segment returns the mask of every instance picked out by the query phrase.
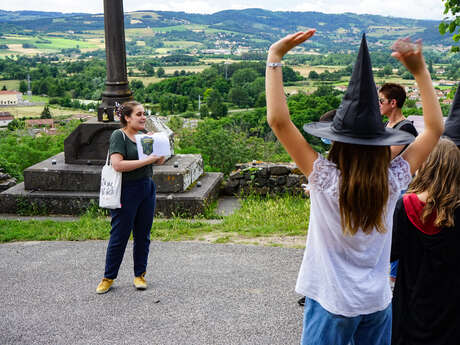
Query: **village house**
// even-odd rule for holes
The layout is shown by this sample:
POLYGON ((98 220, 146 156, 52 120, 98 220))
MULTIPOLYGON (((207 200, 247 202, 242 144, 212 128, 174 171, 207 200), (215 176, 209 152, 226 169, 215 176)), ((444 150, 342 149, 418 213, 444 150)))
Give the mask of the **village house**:
POLYGON ((8 112, 0 112, 0 127, 7 127, 10 122, 14 120, 14 117, 8 112))
POLYGON ((22 93, 17 91, 0 91, 0 106, 3 105, 17 105, 17 104, 22 102, 22 93))
POLYGON ((54 128, 54 120, 52 119, 28 119, 30 120, 25 120, 25 123, 26 127, 45 127, 54 128))

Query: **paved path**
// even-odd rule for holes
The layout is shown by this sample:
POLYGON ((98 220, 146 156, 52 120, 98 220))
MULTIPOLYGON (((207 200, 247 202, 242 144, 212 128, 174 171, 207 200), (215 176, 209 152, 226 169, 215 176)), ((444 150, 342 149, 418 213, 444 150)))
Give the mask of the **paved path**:
POLYGON ((87 241, 83 242, 29 242, 0 244, 0 345, 75 344, 79 345, 104 344, 200 344, 225 344, 286 345, 299 343, 303 311, 296 303, 299 296, 293 290, 303 251, 298 249, 232 245, 214 245, 184 242, 152 242, 147 279, 150 284, 146 291, 136 291, 132 285, 132 243, 128 247, 120 272, 113 289, 104 295, 96 295, 94 291, 103 271, 106 241, 87 241))

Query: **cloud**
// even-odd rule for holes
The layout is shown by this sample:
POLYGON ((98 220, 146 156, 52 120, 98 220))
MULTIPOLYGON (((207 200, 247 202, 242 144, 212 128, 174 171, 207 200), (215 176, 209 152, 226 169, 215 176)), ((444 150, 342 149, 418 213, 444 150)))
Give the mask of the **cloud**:
MULTIPOLYGON (((222 1, 200 0, 168 1, 150 0, 123 0, 125 12, 144 10, 181 11, 192 13, 204 13, 209 14, 228 9, 263 8, 278 11, 314 11, 328 13, 338 13, 351 12, 361 14, 375 14, 387 16, 424 19, 442 19, 444 6, 441 0, 388 0, 384 2, 379 0, 290 0, 286 0, 282 2, 273 0, 231 0, 226 2, 222 1)), ((103 1, 85 0, 74 1, 48 0, 18 0, 2 4, 1 9, 6 10, 29 10, 69 12, 103 13, 103 1)))

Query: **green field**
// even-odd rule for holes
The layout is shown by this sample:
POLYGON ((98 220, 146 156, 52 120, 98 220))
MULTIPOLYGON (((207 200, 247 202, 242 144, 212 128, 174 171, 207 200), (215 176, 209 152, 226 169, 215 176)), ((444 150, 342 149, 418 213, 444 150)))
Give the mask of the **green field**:
POLYGON ((322 66, 320 65, 316 66, 304 65, 300 65, 298 66, 291 66, 294 70, 299 72, 302 76, 307 77, 311 71, 314 71, 318 73, 324 73, 327 69, 329 72, 333 72, 344 68, 344 66, 322 66))
MULTIPOLYGON (((16 118, 29 117, 40 117, 42 110, 43 112, 44 106, 42 105, 40 106, 30 106, 24 107, 20 106, 2 107, 1 110, 3 112, 8 112, 16 118)), ((79 109, 71 109, 63 108, 52 106, 50 106, 50 112, 53 117, 60 116, 58 117, 65 116, 71 116, 75 114, 89 114, 93 115, 95 114, 90 112, 79 109)))
POLYGON ((140 77, 134 76, 136 77, 128 77, 128 79, 130 82, 134 80, 141 80, 145 87, 146 86, 152 83, 156 83, 164 79, 156 77, 153 76, 151 77, 140 77))
POLYGON ((190 41, 185 41, 181 40, 183 41, 165 41, 164 44, 165 47, 171 47, 180 49, 194 47, 201 47, 204 45, 200 42, 190 41))
POLYGON ((20 82, 19 80, 0 80, 0 89, 4 87, 2 86, 6 86, 7 90, 12 91, 14 90, 17 91, 19 90, 19 86, 20 82))
POLYGON ((8 49, 4 49, 0 50, 0 55, 8 55, 13 53, 26 54, 30 55, 40 53, 55 52, 62 49, 75 48, 86 50, 94 50, 105 47, 103 43, 91 41, 71 39, 63 37, 56 37, 46 36, 46 37, 27 35, 4 35, 0 40, 0 45, 8 45, 8 49), (23 44, 28 44, 32 45, 32 48, 23 48, 23 44))

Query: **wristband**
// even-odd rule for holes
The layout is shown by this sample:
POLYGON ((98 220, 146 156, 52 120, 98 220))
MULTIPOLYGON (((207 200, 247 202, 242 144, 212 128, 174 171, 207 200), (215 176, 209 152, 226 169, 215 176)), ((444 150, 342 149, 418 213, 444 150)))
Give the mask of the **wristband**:
POLYGON ((278 67, 282 67, 284 65, 280 62, 267 62, 267 66, 268 68, 272 68, 274 69, 278 67))

